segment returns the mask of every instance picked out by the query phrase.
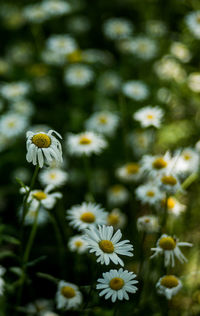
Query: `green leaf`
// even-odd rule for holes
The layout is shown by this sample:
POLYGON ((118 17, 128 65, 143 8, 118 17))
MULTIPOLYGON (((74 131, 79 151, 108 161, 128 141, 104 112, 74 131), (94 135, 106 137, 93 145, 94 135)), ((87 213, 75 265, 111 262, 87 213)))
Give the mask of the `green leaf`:
POLYGON ((10 271, 15 274, 19 276, 21 276, 23 272, 21 268, 17 267, 13 266, 15 267, 10 267, 9 270, 10 271))
POLYGON ((14 237, 9 235, 3 235, 2 237, 2 241, 3 240, 9 243, 17 245, 20 245, 20 241, 14 237))
POLYGON ((0 251, 0 259, 2 259, 8 257, 15 257, 15 255, 13 251, 7 250, 2 250, 4 251, 0 251))
POLYGON ((41 256, 31 261, 26 264, 27 267, 33 266, 40 262, 41 261, 45 260, 47 257, 48 256, 41 256))

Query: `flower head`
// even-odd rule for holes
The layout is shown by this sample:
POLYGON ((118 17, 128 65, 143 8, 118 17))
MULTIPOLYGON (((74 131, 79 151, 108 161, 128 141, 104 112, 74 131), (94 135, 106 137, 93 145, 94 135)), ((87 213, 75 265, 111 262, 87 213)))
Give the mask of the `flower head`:
POLYGON ((63 309, 68 310, 76 308, 81 304, 82 300, 82 295, 77 286, 74 284, 63 281, 60 281, 58 285, 58 289, 56 295, 57 308, 59 309, 63 309))
POLYGON ((157 107, 154 107, 148 106, 141 109, 134 113, 133 118, 141 123, 141 126, 144 127, 155 126, 153 127, 159 128, 160 126, 163 115, 163 112, 161 108, 157 107))
POLYGON ((158 281, 156 285, 157 290, 159 294, 164 295, 169 301, 172 297, 172 296, 176 295, 182 287, 182 283, 180 279, 173 275, 166 275, 162 277, 158 280, 158 281))

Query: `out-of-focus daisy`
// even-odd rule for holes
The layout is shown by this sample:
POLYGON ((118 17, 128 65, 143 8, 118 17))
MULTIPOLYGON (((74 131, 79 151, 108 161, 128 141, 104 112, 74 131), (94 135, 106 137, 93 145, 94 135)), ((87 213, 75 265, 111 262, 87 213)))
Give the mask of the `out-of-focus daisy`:
POLYGON ((77 286, 74 284, 63 281, 60 281, 58 285, 58 289, 56 295, 56 300, 57 308, 60 309, 68 310, 77 308, 82 302, 82 295, 77 286))
POLYGON ((133 256, 133 247, 130 243, 129 240, 125 240, 121 241, 120 240, 122 236, 120 229, 114 234, 114 230, 112 226, 104 226, 106 225, 100 226, 99 224, 98 228, 92 227, 90 229, 86 229, 84 233, 84 237, 88 245, 86 246, 90 249, 89 252, 94 253, 98 257, 96 261, 102 264, 109 265, 110 261, 117 265, 118 264, 124 267, 124 263, 118 255, 129 256, 129 257, 133 256))
POLYGON ((48 299, 41 298, 39 299, 37 299, 37 300, 26 305, 26 309, 28 314, 27 316, 30 316, 34 314, 37 314, 37 316, 44 316, 44 314, 47 310, 52 308, 52 301, 46 300, 48 299))
POLYGON ((163 115, 163 110, 160 108, 156 106, 156 107, 147 106, 139 110, 133 114, 133 118, 138 121, 139 121, 142 127, 146 127, 153 126, 159 128, 160 126, 163 115))
POLYGON ((172 164, 172 159, 169 152, 162 156, 154 156, 146 155, 142 158, 141 163, 142 168, 144 172, 149 172, 150 175, 155 176, 164 172, 171 168, 172 164))
POLYGON ((97 83, 97 90, 104 94, 111 94, 111 95, 118 92, 120 88, 121 84, 121 79, 118 74, 112 71, 106 71, 99 77, 97 83))
POLYGON ((10 105, 10 109, 14 111, 19 114, 23 115, 23 116, 27 117, 31 116, 34 112, 34 110, 35 110, 33 105, 31 101, 24 99, 20 99, 22 100, 18 100, 14 102, 10 105))
POLYGON ((139 58, 145 60, 149 60, 155 57, 155 56, 157 52, 157 46, 155 40, 149 38, 144 36, 139 36, 139 37, 131 39, 126 40, 129 41, 127 49, 127 52, 135 55, 139 58))
POLYGON ((65 71, 64 75, 64 79, 65 83, 69 86, 82 87, 88 86, 86 85, 90 84, 94 77, 94 73, 92 69, 89 66, 81 64, 77 64, 73 65, 70 65, 65 71))
POLYGON ((146 23, 146 32, 150 34, 151 36, 160 38, 161 37, 165 34, 166 34, 167 30, 167 28, 163 21, 159 20, 148 20, 146 23))
POLYGON ((83 237, 83 235, 78 235, 74 236, 69 239, 68 246, 71 251, 76 252, 80 254, 85 253, 87 250, 87 243, 83 237))
POLYGON ((189 75, 187 80, 188 86, 193 92, 199 93, 200 91, 200 72, 194 72, 189 75))
POLYGON ((68 178, 68 174, 65 171, 58 168, 50 168, 48 169, 42 170, 39 175, 39 179, 40 181, 44 186, 51 185, 55 187, 58 187, 63 185, 67 182, 68 178))
POLYGON ((12 176, 15 181, 17 177, 18 178, 22 181, 24 182, 22 183, 26 183, 30 181, 30 176, 31 176, 30 172, 27 168, 21 167, 17 168, 13 171, 13 176, 12 176))
POLYGON ((14 112, 9 112, 1 116, 0 121, 0 133, 6 137, 6 138, 10 138, 14 136, 18 136, 22 134, 26 128, 28 123, 26 117, 14 112))
POLYGON ((67 210, 67 214, 66 218, 69 220, 69 224, 75 228, 79 230, 83 230, 89 227, 98 225, 99 224, 106 224, 107 214, 101 206, 97 204, 93 203, 88 203, 84 202, 80 205, 76 205, 71 208, 71 209, 67 210))
POLYGON ((47 48, 52 51, 57 53, 60 55, 69 54, 73 52, 77 49, 77 45, 75 40, 71 36, 66 34, 61 34, 63 35, 51 35, 51 36, 47 41, 47 48))
POLYGON ((51 311, 44 311, 42 316, 60 316, 58 314, 51 311))
MULTIPOLYGON (((43 207, 40 207, 39 212, 37 209, 37 205, 35 203, 31 203, 26 214, 25 221, 25 225, 32 225, 34 222, 37 215, 37 223, 38 225, 42 225, 46 223, 47 222, 49 218, 48 214, 43 207)), ((19 215, 22 215, 22 211, 21 214, 19 215)))
POLYGON ((171 81, 169 80, 174 80, 178 83, 182 83, 185 81, 186 77, 186 73, 183 67, 179 64, 177 60, 173 59, 173 58, 168 56, 164 56, 162 59, 155 63, 154 68, 155 71, 159 78, 161 79, 171 81))
POLYGON ((99 154, 107 147, 107 143, 105 139, 101 136, 92 132, 88 131, 77 134, 70 134, 67 139, 66 145, 68 150, 70 154, 79 156, 84 155, 90 156, 92 154, 99 154))
POLYGON ((133 30, 133 26, 131 22, 123 18, 111 18, 104 22, 103 29, 105 35, 110 39, 114 40, 118 40, 130 36, 133 30))
POLYGON ((100 111, 102 112, 97 112, 93 113, 91 117, 87 120, 85 125, 87 130, 92 130, 95 132, 104 134, 108 136, 112 136, 115 132, 118 126, 119 120, 119 119, 118 115, 108 111, 100 111))
POLYGON ((36 3, 36 4, 27 5, 24 9, 23 11, 23 15, 26 20, 31 23, 41 23, 47 20, 49 14, 47 12, 44 8, 43 9, 40 3, 36 3))
POLYGON ((6 269, 2 266, 0 266, 0 295, 1 297, 4 293, 5 286, 5 282, 3 278, 4 273, 5 275, 6 269))
POLYGON ((130 162, 124 165, 125 166, 119 167, 116 171, 116 173, 117 177, 123 181, 128 182, 132 182, 137 181, 141 178, 142 174, 140 166, 140 164, 135 162, 130 162))
POLYGON ((177 158, 173 170, 173 171, 181 176, 183 175, 187 175, 188 173, 197 172, 197 171, 199 167, 199 154, 195 149, 188 147, 189 148, 184 148, 181 153, 180 152, 177 158))
POLYGON ((133 279, 135 279, 136 275, 132 272, 130 272, 121 268, 119 270, 113 269, 108 272, 106 272, 101 275, 104 277, 97 280, 98 284, 97 284, 96 288, 102 291, 98 294, 101 296, 105 295, 105 299, 109 299, 109 297, 114 304, 117 299, 120 300, 129 300, 129 296, 128 293, 134 293, 137 291, 137 287, 134 285, 138 283, 138 281, 133 279))
POLYGON ((87 32, 90 28, 90 20, 89 22, 88 16, 80 15, 76 15, 78 14, 74 15, 70 18, 68 20, 68 28, 69 28, 71 32, 80 34, 83 33, 87 32))
POLYGON ((164 172, 163 175, 162 173, 158 179, 158 184, 161 190, 170 194, 175 194, 177 190, 181 189, 181 185, 179 180, 177 176, 173 173, 169 172, 164 172))
POLYGON ((108 189, 107 195, 108 201, 111 204, 116 205, 120 205, 126 203, 129 197, 129 193, 125 186, 124 186, 120 184, 116 184, 112 186, 108 189))
POLYGON ((159 279, 156 285, 157 290, 159 294, 163 295, 169 300, 171 300, 172 296, 176 295, 182 287, 182 283, 180 279, 173 275, 165 275, 159 279))
POLYGON ((175 257, 182 263, 187 262, 187 260, 186 258, 181 251, 179 247, 185 246, 190 247, 194 246, 190 243, 186 242, 179 242, 178 239, 176 239, 166 234, 164 234, 158 239, 157 243, 157 247, 156 248, 152 248, 150 249, 155 252, 154 253, 151 257, 152 258, 156 257, 161 254, 165 255, 164 256, 164 262, 165 266, 170 266, 170 264, 173 268, 175 265, 175 257))
POLYGON ((151 205, 154 205, 161 199, 162 195, 162 194, 158 187, 155 183, 151 183, 151 182, 146 184, 138 186, 138 187, 135 192, 136 194, 137 199, 139 199, 143 204, 147 203, 151 205))
POLYGON ((116 208, 114 208, 109 214, 108 212, 107 219, 107 224, 108 226, 112 226, 115 228, 113 229, 123 228, 126 223, 127 219, 126 215, 121 212, 120 209, 116 208))
POLYGON ((191 58, 191 54, 188 48, 187 47, 187 46, 180 42, 173 42, 170 48, 170 50, 171 54, 172 54, 181 61, 185 63, 187 63, 191 58))
POLYGON ((122 92, 128 97, 136 101, 142 101, 146 99, 148 97, 149 93, 148 87, 142 81, 132 80, 124 83, 122 87, 122 92))
POLYGON ((28 83, 24 82, 20 81, 22 82, 17 82, 5 83, 1 85, 0 90, 1 95, 6 99, 16 101, 17 99, 24 98, 28 93, 30 89, 30 87, 28 83))
POLYGON ((200 10, 196 11, 193 11, 188 14, 185 18, 185 21, 189 29, 194 36, 195 37, 198 39, 200 39, 200 10))
POLYGON ((153 233, 157 232, 159 228, 158 219, 156 216, 152 215, 146 215, 139 217, 137 220, 137 226, 138 230, 147 233, 153 233))
POLYGON ((71 7, 69 3, 61 0, 44 0, 43 2, 42 0, 41 6, 47 13, 48 15, 53 17, 56 16, 60 16, 70 12, 71 11, 71 7))
POLYGON ((170 90, 171 89, 165 88, 167 87, 163 87, 159 89, 158 89, 157 93, 157 97, 160 102, 167 104, 169 104, 169 103, 172 99, 172 94, 170 90))
POLYGON ((127 140, 131 147, 133 151, 136 156, 140 156, 148 152, 148 151, 153 140, 153 135, 154 131, 152 130, 135 130, 135 131, 130 133, 127 140))
POLYGON ((31 131, 26 132, 27 140, 26 144, 27 148, 27 153, 26 158, 28 162, 32 162, 33 164, 34 165, 39 164, 40 168, 42 168, 45 162, 49 165, 53 160, 54 159, 59 162, 62 162, 62 150, 61 145, 59 141, 56 137, 51 134, 55 133, 59 138, 62 138, 60 134, 53 130, 49 130, 48 133, 41 132, 35 133, 31 131))
MULTIPOLYGON (((180 203, 175 197, 171 196, 167 198, 167 207, 168 213, 173 215, 178 216, 183 212, 186 210, 186 205, 180 203)), ((166 204, 166 199, 164 196, 161 201, 161 203, 158 207, 159 211, 160 210, 160 206, 164 208, 166 204)))

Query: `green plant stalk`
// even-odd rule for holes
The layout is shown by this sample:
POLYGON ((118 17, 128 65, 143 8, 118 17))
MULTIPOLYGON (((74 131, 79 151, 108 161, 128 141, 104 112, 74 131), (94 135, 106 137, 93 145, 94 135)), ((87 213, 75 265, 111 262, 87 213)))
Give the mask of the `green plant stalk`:
POLYGON ((91 171, 88 157, 85 155, 84 154, 83 158, 85 173, 85 175, 88 187, 88 196, 90 201, 93 202, 94 202, 93 191, 92 185, 90 180, 91 178, 91 171))

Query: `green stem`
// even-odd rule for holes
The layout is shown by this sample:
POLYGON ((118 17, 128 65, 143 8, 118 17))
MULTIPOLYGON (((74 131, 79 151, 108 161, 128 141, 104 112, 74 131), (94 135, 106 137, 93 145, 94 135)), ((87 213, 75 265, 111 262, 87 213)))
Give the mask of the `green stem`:
POLYGON ((166 226, 167 222, 168 212, 168 199, 169 197, 167 193, 166 194, 166 195, 164 207, 164 211, 162 219, 161 226, 162 230, 165 231, 166 226))
POLYGON ((85 155, 84 154, 83 158, 85 173, 87 183, 88 187, 88 192, 87 196, 89 201, 94 202, 94 199, 92 191, 93 191, 92 184, 90 180, 91 178, 91 171, 89 162, 89 158, 85 155))
POLYGON ((178 190, 176 194, 175 195, 176 199, 177 198, 181 195, 182 191, 182 190, 186 190, 192 183, 198 179, 199 174, 197 173, 192 173, 192 174, 188 176, 182 184, 181 186, 181 190, 178 190))

